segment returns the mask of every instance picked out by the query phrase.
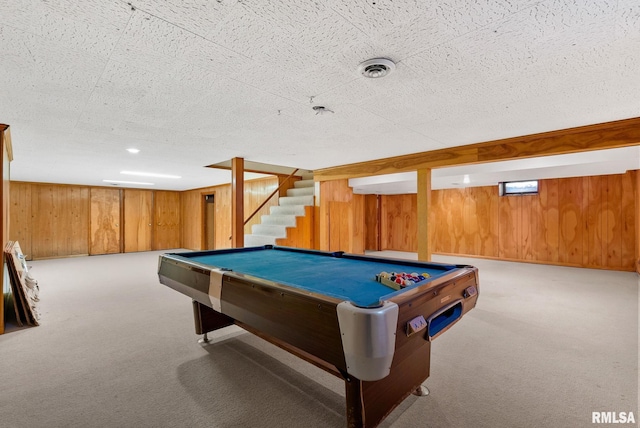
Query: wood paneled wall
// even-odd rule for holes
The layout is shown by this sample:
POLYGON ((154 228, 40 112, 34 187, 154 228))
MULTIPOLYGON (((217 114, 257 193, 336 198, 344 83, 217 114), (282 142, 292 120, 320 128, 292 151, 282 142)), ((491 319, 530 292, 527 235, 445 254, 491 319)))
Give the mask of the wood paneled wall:
POLYGON ((380 220, 379 216, 380 212, 379 206, 381 197, 380 195, 365 195, 365 250, 379 251, 381 249, 380 234, 381 236, 380 220))
POLYGON ((53 258, 66 256, 89 255, 90 188, 83 186, 48 184, 31 184, 31 258, 36 259, 53 258))
POLYGON ((380 207, 381 213, 380 217, 381 225, 380 231, 381 249, 396 250, 406 247, 406 251, 417 252, 418 247, 417 238, 417 197, 414 193, 409 195, 382 195, 380 199, 380 207))
POLYGON ((90 254, 112 254, 121 252, 121 220, 122 215, 121 206, 121 190, 109 188, 90 188, 90 213, 91 217, 90 222, 90 254))
POLYGON ((435 229, 435 252, 439 253, 468 255, 573 266, 622 270, 635 270, 639 252, 637 224, 638 210, 638 171, 632 171, 625 174, 587 177, 539 180, 539 195, 510 196, 500 197, 496 186, 475 188, 438 190, 433 192, 433 206, 432 219, 435 229))
POLYGON ((483 255, 489 257, 499 257, 498 246, 499 227, 498 214, 498 193, 497 186, 491 187, 481 187, 432 191, 432 209, 430 219, 433 225, 434 245, 434 252, 446 253, 483 255))
POLYGON ((348 184, 348 179, 321 182, 320 189, 319 249, 332 251, 339 250, 359 254, 364 253, 365 245, 365 200, 364 195, 354 194, 348 184))
POLYGON ((181 218, 180 193, 172 191, 155 191, 153 198, 153 224, 152 247, 155 250, 168 249, 176 249, 181 247, 181 218))
POLYGON ((153 221, 153 192, 148 190, 130 189, 124 189, 123 206, 124 229, 124 252, 129 252, 148 251, 152 249, 153 221))
POLYGON ((124 251, 160 250, 180 247, 180 192, 108 188, 70 185, 12 182, 10 194, 10 239, 19 242, 27 259, 40 259, 95 254, 105 254, 124 251), (142 200, 153 204, 151 217, 138 218, 132 215, 141 205, 132 202, 131 195, 143 195, 142 200), (151 247, 139 247, 140 236, 154 239, 151 247), (121 244, 124 235, 125 246, 121 244), (134 231, 136 239, 131 238, 134 231))

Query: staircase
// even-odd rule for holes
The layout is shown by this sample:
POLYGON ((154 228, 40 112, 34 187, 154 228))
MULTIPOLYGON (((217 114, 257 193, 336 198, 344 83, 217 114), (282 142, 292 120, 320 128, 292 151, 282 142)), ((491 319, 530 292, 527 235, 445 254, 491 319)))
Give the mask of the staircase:
POLYGON ((287 190, 287 196, 279 198, 278 206, 274 206, 270 207, 270 214, 261 216, 261 223, 252 226, 252 233, 244 235, 244 243, 245 247, 268 245, 276 245, 277 239, 287 238, 287 228, 295 228, 297 223, 296 217, 304 217, 306 212, 305 207, 314 205, 315 184, 312 176, 305 175, 302 180, 294 182, 294 188, 287 190))

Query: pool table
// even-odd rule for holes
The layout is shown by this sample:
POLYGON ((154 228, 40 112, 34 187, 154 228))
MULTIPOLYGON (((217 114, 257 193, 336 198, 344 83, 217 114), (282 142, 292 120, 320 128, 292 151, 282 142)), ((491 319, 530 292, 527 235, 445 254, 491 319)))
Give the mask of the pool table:
POLYGON ((474 266, 421 262, 272 246, 164 254, 160 256, 158 272, 160 282, 192 298, 196 333, 205 334, 216 329, 235 324, 345 380, 347 426, 352 427, 372 427, 377 425, 410 394, 422 391, 421 384, 429 377, 431 341, 449 329, 475 306, 479 294, 478 271, 474 266), (420 274, 423 278, 413 284, 407 282, 396 289, 378 279, 383 272, 420 274))

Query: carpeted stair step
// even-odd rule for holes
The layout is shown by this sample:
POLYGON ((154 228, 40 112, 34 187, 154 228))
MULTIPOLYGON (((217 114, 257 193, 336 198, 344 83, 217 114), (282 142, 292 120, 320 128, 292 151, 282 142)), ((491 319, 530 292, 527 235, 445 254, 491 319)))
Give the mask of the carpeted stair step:
POLYGON ((315 181, 312 179, 307 179, 305 180, 301 180, 294 182, 294 187, 297 188, 305 188, 309 187, 313 188, 315 184, 315 181))
POLYGON ((305 196, 314 195, 314 192, 315 188, 313 187, 301 187, 297 188, 287 189, 287 196, 305 196))
POLYGON ((270 214, 275 215, 284 215, 305 216, 305 207, 302 205, 291 205, 287 206, 270 206, 270 214))
POLYGON ((296 227, 296 215, 286 215, 270 214, 261 216, 261 224, 268 225, 282 225, 292 227, 296 227))
POLYGON ((261 224, 256 224, 251 227, 252 231, 252 234, 258 235, 271 236, 278 238, 286 238, 286 230, 287 226, 283 225, 261 224))
POLYGON ((279 206, 293 205, 297 205, 310 206, 314 205, 314 195, 304 195, 302 196, 288 196, 279 198, 279 206))
POLYGON ((250 247, 268 245, 275 245, 277 237, 271 236, 259 235, 251 234, 245 234, 244 239, 244 247, 250 247))

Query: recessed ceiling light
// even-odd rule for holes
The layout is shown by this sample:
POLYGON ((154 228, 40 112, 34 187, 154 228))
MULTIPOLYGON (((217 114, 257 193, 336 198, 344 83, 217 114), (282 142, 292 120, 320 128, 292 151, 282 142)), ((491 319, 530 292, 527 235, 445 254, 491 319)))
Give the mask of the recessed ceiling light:
POLYGON ((164 174, 152 173, 141 172, 131 171, 122 171, 119 173, 126 175, 142 176, 146 177, 167 178, 176 179, 180 179, 181 177, 182 176, 164 174))
POLYGON ((465 174, 463 178, 463 183, 468 184, 470 183, 470 179, 468 174, 465 174))
POLYGON ((396 67, 394 62, 388 59, 384 58, 374 58, 363 62, 359 65, 358 70, 364 77, 371 78, 380 78, 385 76, 389 74, 394 71, 396 67))
POLYGON ((145 185, 154 185, 154 183, 144 182, 125 181, 119 180, 109 180, 105 179, 101 181, 115 184, 126 184, 145 185))
POLYGON ((140 150, 135 148, 129 148, 127 149, 126 149, 129 153, 136 154, 140 152, 140 150))

